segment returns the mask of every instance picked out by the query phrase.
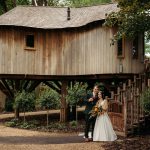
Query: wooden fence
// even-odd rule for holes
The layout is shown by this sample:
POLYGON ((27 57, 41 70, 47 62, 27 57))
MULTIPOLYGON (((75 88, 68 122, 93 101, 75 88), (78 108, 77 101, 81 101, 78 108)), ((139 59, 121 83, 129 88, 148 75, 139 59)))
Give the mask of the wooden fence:
POLYGON ((144 120, 145 117, 143 109, 140 104, 140 95, 150 84, 150 79, 146 79, 146 75, 144 74, 142 74, 138 76, 134 76, 134 80, 133 81, 129 79, 128 82, 123 84, 122 87, 118 87, 117 89, 117 93, 111 92, 111 98, 108 98, 109 102, 109 115, 113 125, 114 129, 118 131, 123 132, 126 137, 129 133, 132 133, 134 129, 138 127, 144 120))

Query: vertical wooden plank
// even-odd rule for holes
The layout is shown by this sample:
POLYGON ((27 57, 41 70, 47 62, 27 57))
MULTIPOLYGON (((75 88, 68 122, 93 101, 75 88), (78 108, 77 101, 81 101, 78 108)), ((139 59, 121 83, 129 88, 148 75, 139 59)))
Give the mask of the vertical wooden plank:
POLYGON ((67 105, 65 97, 67 93, 67 88, 68 82, 66 81, 62 81, 61 94, 61 104, 60 117, 60 122, 66 122, 67 120, 67 105))
POLYGON ((124 96, 123 110, 123 114, 124 126, 124 133, 126 137, 127 135, 127 100, 124 96))

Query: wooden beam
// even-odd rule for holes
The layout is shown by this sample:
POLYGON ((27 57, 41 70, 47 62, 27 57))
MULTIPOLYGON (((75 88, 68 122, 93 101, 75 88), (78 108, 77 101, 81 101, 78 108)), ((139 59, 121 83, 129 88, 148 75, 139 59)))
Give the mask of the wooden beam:
POLYGON ((68 80, 82 81, 95 80, 99 80, 99 82, 106 80, 117 78, 119 80, 131 78, 130 79, 136 74, 130 74, 132 73, 128 74, 127 73, 125 74, 100 74, 84 75, 34 75, 12 74, 0 74, 0 79, 4 78, 7 79, 13 79, 30 80, 28 79, 33 80, 42 80, 61 81, 66 80, 70 81, 68 80))
POLYGON ((20 80, 15 80, 15 91, 21 90, 20 89, 20 80))
POLYGON ((30 80, 28 80, 24 83, 23 88, 25 90, 27 90, 27 86, 29 85, 30 80))
POLYGON ((60 90, 61 88, 61 83, 58 81, 53 81, 60 90))
POLYGON ((0 81, 0 89, 6 96, 11 97, 10 93, 8 91, 2 83, 0 81))
POLYGON ((2 79, 1 81, 9 93, 12 98, 14 97, 14 95, 9 86, 5 79, 2 79))
POLYGON ((61 90, 58 89, 47 81, 43 81, 43 83, 44 83, 51 88, 60 94, 61 94, 61 90))
POLYGON ((32 83, 28 90, 28 92, 32 92, 41 82, 41 80, 39 81, 34 81, 33 84, 32 83))
POLYGON ((13 90, 15 89, 14 80, 10 80, 10 83, 13 90))

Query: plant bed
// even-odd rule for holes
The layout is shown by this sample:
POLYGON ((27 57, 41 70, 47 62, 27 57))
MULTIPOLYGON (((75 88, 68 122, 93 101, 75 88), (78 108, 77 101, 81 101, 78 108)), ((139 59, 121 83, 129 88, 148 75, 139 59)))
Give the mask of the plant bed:
POLYGON ((84 116, 83 112, 79 112, 78 119, 80 119, 76 122, 77 121, 69 121, 65 123, 62 123, 59 121, 60 115, 61 114, 57 113, 49 114, 49 123, 47 127, 46 114, 32 115, 30 115, 26 116, 26 118, 25 123, 22 115, 19 120, 12 118, 1 119, 1 123, 7 125, 5 126, 11 127, 25 129, 41 131, 48 132, 83 132, 84 130, 84 116))
POLYGON ((4 124, 8 127, 11 127, 25 129, 40 131, 47 132, 64 132, 62 133, 67 132, 65 133, 70 132, 68 133, 73 132, 83 132, 84 130, 84 120, 81 120, 77 122, 76 121, 72 121, 64 123, 58 122, 60 121, 56 119, 50 122, 48 126, 46 124, 45 120, 34 120, 36 119, 29 120, 24 122, 23 120, 12 119, 8 121, 7 120, 4 124))

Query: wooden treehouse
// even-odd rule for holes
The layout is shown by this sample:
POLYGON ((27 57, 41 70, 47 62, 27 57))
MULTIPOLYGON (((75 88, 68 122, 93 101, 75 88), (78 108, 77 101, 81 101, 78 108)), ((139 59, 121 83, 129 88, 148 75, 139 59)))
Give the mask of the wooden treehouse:
POLYGON ((12 95, 11 91, 8 87, 6 80, 26 80, 25 88, 30 80, 34 81, 29 90, 33 89, 41 82, 54 81, 58 83, 57 81, 61 81, 63 85, 59 85, 62 93, 61 106, 61 121, 66 120, 66 104, 64 95, 66 94, 66 87, 70 81, 74 80, 81 81, 91 81, 89 82, 99 81, 103 82, 111 94, 110 103, 110 114, 114 127, 127 134, 128 126, 132 128, 135 123, 139 123, 141 115, 143 117, 143 111, 139 106, 137 102, 139 95, 146 86, 146 80, 144 74, 144 42, 143 35, 140 35, 132 41, 124 37, 119 41, 113 45, 111 45, 111 40, 118 29, 105 27, 103 25, 105 18, 105 14, 118 10, 116 3, 96 6, 79 8, 61 8, 26 6, 19 6, 0 16, 0 89, 6 94, 12 95), (122 88, 118 88, 114 85, 116 81, 121 84, 122 88))

